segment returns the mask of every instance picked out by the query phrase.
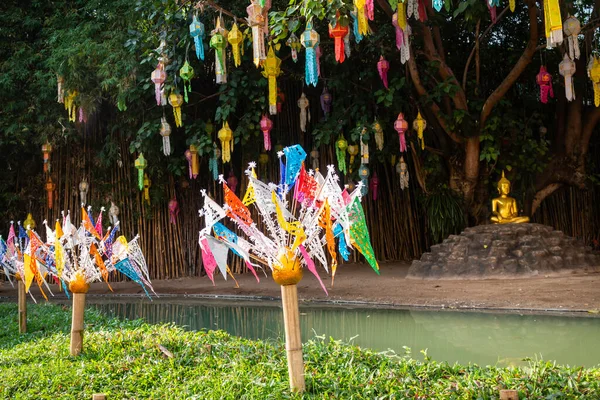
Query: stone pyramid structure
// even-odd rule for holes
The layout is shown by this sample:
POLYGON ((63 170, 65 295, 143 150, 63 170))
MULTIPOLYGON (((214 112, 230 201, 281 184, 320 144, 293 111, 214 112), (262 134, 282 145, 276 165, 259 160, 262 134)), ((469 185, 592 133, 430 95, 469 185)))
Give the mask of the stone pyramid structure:
POLYGON ((565 273, 577 271, 596 272, 600 271, 600 255, 579 241, 545 225, 530 223, 523 224, 498 224, 482 225, 465 229, 460 235, 451 235, 440 244, 432 246, 430 252, 423 254, 420 260, 414 260, 408 272, 407 278, 420 279, 467 279, 516 278, 530 276, 565 273))

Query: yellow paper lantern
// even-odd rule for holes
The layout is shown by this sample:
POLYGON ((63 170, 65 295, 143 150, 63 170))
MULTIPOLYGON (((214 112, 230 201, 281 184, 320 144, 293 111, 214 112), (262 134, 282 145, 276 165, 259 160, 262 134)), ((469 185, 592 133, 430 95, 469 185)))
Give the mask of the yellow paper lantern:
POLYGON ((223 163, 229 162, 231 159, 231 152, 233 152, 233 133, 229 126, 227 121, 225 121, 222 128, 218 131, 218 137, 221 142, 222 150, 222 157, 223 163))

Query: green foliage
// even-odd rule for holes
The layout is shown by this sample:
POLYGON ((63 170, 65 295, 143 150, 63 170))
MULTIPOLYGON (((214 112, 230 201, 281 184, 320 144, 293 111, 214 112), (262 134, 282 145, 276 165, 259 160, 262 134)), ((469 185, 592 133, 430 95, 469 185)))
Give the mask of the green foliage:
POLYGON ((464 210, 464 205, 462 201, 455 192, 446 186, 440 186, 434 191, 425 195, 422 201, 426 216, 429 235, 434 244, 441 242, 451 234, 458 234, 464 229, 466 221, 464 210))
POLYGON ((150 325, 140 321, 125 321, 104 317, 94 310, 86 310, 86 328, 83 355, 71 358, 68 353, 70 314, 68 307, 41 305, 29 307, 29 334, 18 335, 16 304, 0 304, 0 321, 4 328, 0 333, 0 397, 15 399, 42 398, 89 399, 93 393, 105 393, 110 398, 165 398, 198 399, 244 398, 249 399, 280 398, 421 398, 496 399, 500 388, 518 389, 520 398, 594 398, 600 389, 600 370, 557 366, 548 362, 530 361, 529 366, 521 368, 506 368, 452 365, 432 361, 424 351, 425 361, 411 359, 409 348, 405 356, 400 357, 390 352, 380 353, 335 341, 317 337, 303 346, 306 377, 306 392, 303 396, 292 394, 289 389, 284 343, 247 340, 231 336, 223 331, 189 332, 172 325, 150 325), (166 358, 159 348, 159 343, 174 354, 173 358, 166 358))

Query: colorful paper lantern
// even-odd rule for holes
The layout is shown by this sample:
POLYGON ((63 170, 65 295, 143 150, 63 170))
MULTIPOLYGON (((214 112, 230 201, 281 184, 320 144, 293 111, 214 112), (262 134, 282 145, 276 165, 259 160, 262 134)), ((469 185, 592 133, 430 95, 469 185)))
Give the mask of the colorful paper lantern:
POLYGON ((368 167, 364 164, 361 164, 360 168, 359 166, 358 174, 361 181, 361 192, 363 196, 367 194, 369 185, 368 184, 368 180, 370 172, 368 167))
POLYGON ((409 187, 409 174, 407 165, 405 162, 403 157, 400 157, 400 161, 399 162, 396 166, 396 170, 397 172, 400 176, 400 186, 402 190, 403 190, 409 187))
POLYGON ((365 36, 369 34, 369 30, 367 17, 366 12, 366 0, 354 0, 355 10, 357 16, 358 26, 358 31, 361 36, 365 36))
POLYGON ((159 62, 156 68, 151 75, 151 79, 155 86, 155 97, 157 105, 161 105, 161 92, 162 86, 166 79, 166 72, 164 68, 164 63, 159 62))
POLYGON ((262 60, 266 59, 266 55, 264 39, 264 31, 265 17, 262 8, 256 0, 252 0, 250 5, 246 9, 248 16, 247 21, 252 30, 253 52, 253 60, 256 67, 258 68, 262 60))
POLYGON ((374 133, 376 145, 378 150, 382 152, 384 145, 384 132, 382 127, 379 121, 375 120, 372 126, 374 133))
POLYGON ((263 134, 264 143, 264 147, 266 151, 272 150, 271 149, 271 142, 270 133, 272 129, 273 125, 273 123, 265 113, 261 118, 260 123, 260 128, 263 134))
POLYGON ((302 45, 300 42, 299 38, 292 32, 286 42, 286 44, 290 47, 291 51, 292 60, 296 63, 298 60, 298 51, 301 49, 302 45))
POLYGON ((302 132, 306 132, 306 128, 307 122, 310 122, 310 118, 309 100, 308 100, 303 92, 297 103, 299 108, 300 108, 300 128, 302 132))
POLYGON ((209 170, 212 174, 213 180, 217 181, 218 179, 218 159, 220 156, 221 152, 218 148, 216 144, 216 143, 213 142, 213 149, 211 158, 209 160, 209 170))
POLYGON ((185 102, 188 102, 188 90, 190 93, 192 89, 191 86, 191 80, 194 76, 194 70, 191 66, 187 60, 186 60, 184 64, 180 70, 180 75, 183 81, 184 91, 184 98, 185 102))
POLYGON ((353 171, 353 167, 356 155, 358 155, 359 149, 358 145, 347 145, 347 150, 350 155, 349 166, 349 172, 352 173, 353 171))
POLYGON ((175 197, 169 201, 168 205, 169 213, 169 219, 171 224, 175 225, 177 221, 178 213, 179 215, 180 210, 178 202, 175 197))
POLYGON ((198 59, 204 61, 205 57, 203 40, 205 37, 205 27, 203 23, 199 21, 196 15, 194 15, 192 22, 189 27, 190 34, 194 41, 196 53, 198 59))
POLYGON ((563 42, 563 31, 559 0, 547 0, 543 1, 544 13, 545 34, 547 39, 547 48, 550 49, 555 47, 563 42))
POLYGON ((345 15, 342 19, 340 16, 339 11, 336 16, 336 26, 329 25, 329 33, 330 37, 334 39, 335 58, 338 63, 343 63, 345 59, 345 46, 344 39, 348 34, 349 31, 347 18, 345 15))
POLYGON ((320 97, 320 103, 326 119, 329 113, 331 112, 332 98, 331 94, 328 91, 327 86, 324 86, 323 92, 322 93, 320 97))
POLYGON ((69 121, 74 122, 76 121, 76 107, 75 100, 78 96, 78 92, 76 91, 69 91, 66 98, 65 97, 64 104, 65 108, 68 112, 69 121))
POLYGON ((221 142, 222 151, 221 151, 223 163, 228 163, 231 159, 231 152, 233 152, 233 133, 229 126, 228 122, 225 121, 222 128, 218 131, 218 137, 221 142))
POLYGON ((211 33, 210 47, 215 50, 215 66, 216 84, 222 84, 227 82, 227 77, 226 56, 225 51, 227 44, 228 31, 222 27, 222 23, 221 18, 217 18, 216 27, 211 33))
POLYGON ((64 102, 64 78, 61 76, 57 75, 57 102, 63 104, 64 102))
POLYGON ((281 63, 281 59, 275 55, 272 45, 269 49, 268 55, 264 63, 264 69, 262 75, 268 79, 269 95, 268 93, 269 105, 269 111, 271 115, 277 114, 277 84, 276 79, 281 73, 280 67, 281 63))
POLYGON ((590 78, 593 84, 594 98, 595 106, 598 107, 600 106, 600 61, 597 57, 593 57, 593 64, 589 74, 590 74, 590 78))
POLYGON ((581 31, 581 25, 578 19, 573 16, 569 16, 563 23, 563 28, 564 32, 567 37, 568 45, 568 49, 569 55, 572 60, 579 59, 580 55, 580 52, 578 40, 578 36, 581 31))
POLYGON ((406 143, 405 134, 408 129, 408 123, 404 118, 404 117, 403 113, 399 113, 397 119, 394 124, 394 129, 398 132, 399 136, 400 150, 401 153, 406 152, 407 148, 406 143))
POLYGON ((552 76, 547 72, 546 67, 542 65, 539 72, 536 77, 536 81, 540 88, 540 101, 545 104, 548 102, 548 94, 551 98, 555 98, 554 97, 552 82, 552 76))
POLYGON ((51 176, 48 176, 45 186, 45 188, 47 192, 48 209, 52 209, 53 207, 53 196, 56 186, 52 180, 51 176))
POLYGON ((417 117, 413 122, 413 129, 417 131, 418 137, 421 143, 421 147, 424 151, 425 147, 424 137, 423 135, 426 128, 427 124, 425 120, 421 115, 419 110, 417 117))
MULTIPOLYGON (((140 153, 134 164, 135 167, 138 171, 138 186, 140 191, 143 190, 144 184, 144 170, 147 166, 147 162, 143 155, 143 153, 140 153)), ((84 200, 81 202, 85 204, 84 200)), ((80 191, 81 189, 81 183, 80 185, 80 191)))
POLYGON ((82 204, 87 204, 87 195, 89 187, 87 180, 84 176, 78 185, 80 196, 80 200, 82 204))
POLYGON ((45 174, 49 171, 50 161, 50 157, 53 149, 51 143, 47 142, 42 146, 43 160, 43 170, 45 174))
POLYGON ((192 172, 192 179, 196 179, 199 173, 199 164, 198 151, 196 146, 192 144, 189 146, 189 150, 191 154, 191 158, 192 164, 191 162, 192 172))
POLYGON ((363 137, 365 137, 367 132, 367 128, 365 127, 364 127, 361 132, 359 141, 360 145, 361 159, 361 164, 368 164, 369 162, 369 150, 368 141, 363 137))
POLYGON ((559 73, 564 77, 565 85, 565 94, 568 101, 571 101, 575 99, 575 92, 573 82, 573 76, 576 71, 576 66, 567 53, 565 53, 563 59, 559 65, 559 73))
POLYGON ((234 64, 237 68, 241 63, 241 55, 243 48, 243 39, 244 41, 243 33, 239 29, 236 22, 234 24, 230 32, 229 32, 227 40, 232 47, 232 51, 234 60, 234 64))
POLYGON ((388 79, 389 63, 384 57, 382 54, 377 64, 377 68, 379 73, 379 75, 386 89, 389 89, 388 83, 388 79))
POLYGON ((163 152, 165 156, 169 156, 171 153, 170 136, 171 132, 171 128, 167 121, 164 115, 161 119, 161 125, 160 132, 159 132, 162 138, 163 144, 163 152))
POLYGON ((338 140, 337 139, 336 146, 336 155, 338 163, 338 169, 345 175, 347 171, 346 166, 346 157, 345 155, 348 148, 348 144, 346 140, 342 134, 338 140))
POLYGON ((306 50, 305 81, 307 85, 312 85, 316 87, 318 80, 317 60, 316 49, 319 43, 320 37, 318 33, 313 29, 312 22, 310 21, 306 24, 306 28, 301 37, 301 44, 306 50))
POLYGON ((182 116, 181 105, 182 107, 184 101, 183 97, 178 93, 174 93, 174 92, 170 94, 169 98, 169 102, 170 104, 173 108, 174 117, 176 125, 176 127, 180 127, 183 126, 182 120, 182 116))

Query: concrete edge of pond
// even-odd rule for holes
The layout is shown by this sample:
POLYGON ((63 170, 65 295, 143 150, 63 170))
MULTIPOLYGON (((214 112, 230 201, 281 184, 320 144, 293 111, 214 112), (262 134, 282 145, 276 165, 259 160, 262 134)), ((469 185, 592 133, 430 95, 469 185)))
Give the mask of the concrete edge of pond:
MULTIPOLYGON (((598 318, 600 315, 584 309, 540 308, 496 307, 476 307, 433 305, 409 304, 386 302, 375 302, 356 300, 332 300, 300 299, 300 306, 338 307, 342 308, 349 307, 400 310, 412 310, 458 312, 479 312, 513 314, 536 314, 587 317, 598 318)), ((204 299, 230 301, 234 300, 243 301, 257 305, 261 303, 265 306, 271 306, 280 301, 280 297, 268 296, 230 295, 188 294, 162 294, 152 300, 174 299, 187 300, 204 299)), ((144 294, 88 294, 88 299, 116 300, 121 299, 148 299, 144 294)), ((12 296, 0 296, 0 302, 4 302, 17 299, 12 296)), ((65 296, 58 296, 52 298, 62 303, 69 299, 65 296)))

